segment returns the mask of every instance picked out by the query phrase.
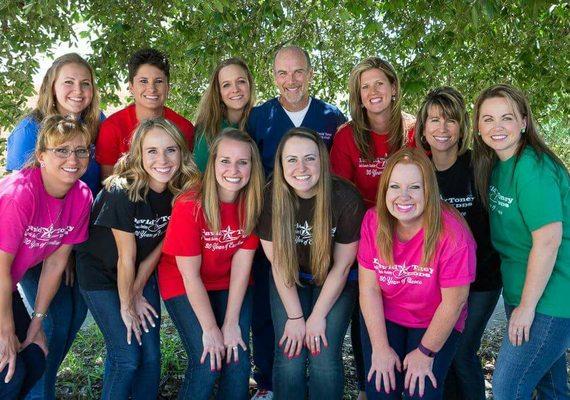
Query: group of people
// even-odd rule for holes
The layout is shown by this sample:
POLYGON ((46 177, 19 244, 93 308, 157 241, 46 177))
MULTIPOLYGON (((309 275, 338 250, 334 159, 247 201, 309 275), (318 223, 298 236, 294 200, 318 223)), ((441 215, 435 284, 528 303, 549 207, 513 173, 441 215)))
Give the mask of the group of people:
POLYGON ((521 91, 505 83, 484 89, 475 102, 472 129, 463 96, 451 86, 430 90, 415 117, 401 111, 402 89, 395 69, 385 60, 373 56, 358 63, 349 74, 349 122, 338 108, 308 94, 313 73, 308 52, 293 45, 277 50, 272 65, 279 96, 255 107, 255 81, 245 62, 237 58, 224 59, 214 70, 196 112, 196 126, 166 106, 171 75, 167 56, 153 48, 137 51, 128 62, 128 84, 134 103, 107 118, 101 113, 92 67, 76 53, 57 58, 43 79, 36 109, 21 121, 8 138, 7 175, 0 182, 0 399, 54 399, 57 372, 89 310, 104 337, 106 349, 102 399, 156 399, 159 392, 161 297, 189 358, 179 399, 248 399, 252 349, 257 399, 342 399, 344 391, 343 343, 349 325, 361 399, 485 399, 485 384, 478 352, 483 332, 502 291, 509 323, 492 376, 494 399, 530 399, 536 389, 541 398, 569 399, 565 350, 570 347, 570 309, 564 305, 570 282, 570 176, 565 165, 541 140, 528 101, 521 91), (33 311, 30 317, 17 288, 18 283, 33 311))

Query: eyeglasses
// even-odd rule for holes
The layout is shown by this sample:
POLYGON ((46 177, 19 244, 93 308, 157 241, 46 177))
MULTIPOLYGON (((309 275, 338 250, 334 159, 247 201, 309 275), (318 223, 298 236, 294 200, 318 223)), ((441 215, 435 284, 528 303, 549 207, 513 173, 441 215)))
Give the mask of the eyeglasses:
POLYGON ((75 156, 80 159, 84 159, 89 158, 90 154, 90 150, 86 148, 79 148, 72 150, 68 148, 63 147, 61 148, 46 148, 46 150, 51 151, 57 157, 62 159, 66 159, 70 157, 72 153, 75 153, 75 156))

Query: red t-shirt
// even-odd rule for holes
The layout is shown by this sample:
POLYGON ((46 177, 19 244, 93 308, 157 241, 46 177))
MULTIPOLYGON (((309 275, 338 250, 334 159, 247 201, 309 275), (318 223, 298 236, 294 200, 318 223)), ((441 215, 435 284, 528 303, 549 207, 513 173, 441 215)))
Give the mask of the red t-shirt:
MULTIPOLYGON (((334 138, 330 156, 332 171, 333 173, 349 180, 355 184, 363 198, 367 208, 375 206, 377 193, 380 177, 385 167, 389 152, 388 137, 387 133, 382 134, 378 134, 374 132, 370 133, 373 140, 375 160, 367 160, 361 156, 354 139, 353 130, 351 123, 347 123, 339 128, 334 138)), ((406 138, 406 146, 415 147, 414 134, 414 127, 412 126, 408 131, 406 138)))
MULTIPOLYGON (((97 162, 103 165, 114 165, 123 153, 129 152, 130 144, 132 135, 139 123, 136 114, 135 105, 133 104, 115 113, 103 121, 100 126, 96 146, 95 158, 97 162)), ((175 112, 168 107, 164 107, 164 118, 175 124, 185 137, 191 151, 194 143, 194 127, 190 121, 175 112)))
POLYGON ((158 266, 159 287, 162 297, 166 300, 186 293, 182 277, 175 260, 175 256, 202 256, 200 274, 206 290, 229 290, 232 258, 239 249, 256 250, 259 240, 255 234, 245 235, 239 224, 237 203, 222 203, 220 208, 221 228, 220 232, 211 232, 208 227, 199 201, 194 200, 192 193, 177 200, 174 205, 163 246, 163 254, 158 266))

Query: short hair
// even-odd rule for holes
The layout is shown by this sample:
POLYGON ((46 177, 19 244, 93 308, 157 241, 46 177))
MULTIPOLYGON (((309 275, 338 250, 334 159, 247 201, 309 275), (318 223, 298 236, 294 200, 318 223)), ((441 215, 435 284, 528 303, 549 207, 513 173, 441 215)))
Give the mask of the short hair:
POLYGON ((309 54, 306 50, 296 45, 287 45, 280 48, 275 52, 273 60, 273 68, 275 71, 275 63, 276 59, 280 52, 285 51, 294 51, 304 55, 306 61, 307 67, 311 71, 312 67, 309 54))
POLYGON ((147 64, 151 65, 161 70, 166 76, 168 81, 170 81, 170 66, 168 58, 164 52, 151 48, 146 48, 137 51, 131 56, 128 62, 128 82, 133 83, 134 76, 135 76, 142 65, 147 64))

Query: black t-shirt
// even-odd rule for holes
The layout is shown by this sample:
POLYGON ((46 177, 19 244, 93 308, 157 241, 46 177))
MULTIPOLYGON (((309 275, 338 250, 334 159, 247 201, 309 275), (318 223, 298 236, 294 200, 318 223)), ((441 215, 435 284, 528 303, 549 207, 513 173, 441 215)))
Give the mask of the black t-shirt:
MULTIPOLYGON (((335 243, 347 244, 360 240, 360 226, 365 210, 361 196, 353 185, 337 177, 333 177, 332 184, 331 204, 332 208, 332 235, 335 243)), ((311 275, 310 260, 310 247, 312 243, 312 218, 316 198, 304 199, 298 197, 298 208, 296 214, 295 233, 296 247, 300 271, 311 275)), ((257 233, 260 238, 267 241, 272 241, 271 221, 272 217, 272 184, 268 184, 264 194, 264 205, 257 228, 257 233)), ((331 251, 331 260, 333 255, 331 251)))
POLYGON ((126 190, 116 189, 109 190, 103 189, 94 201, 90 219, 89 238, 86 242, 76 247, 77 253, 77 273, 80 286, 86 290, 105 290, 117 288, 117 270, 118 250, 111 229, 115 229, 134 234, 136 243, 136 268, 156 247, 164 237, 170 217, 173 197, 169 190, 159 193, 149 190, 146 201, 130 202, 126 190))
POLYGON ((466 220, 472 232, 477 245, 477 261, 476 280, 471 285, 471 291, 485 291, 499 289, 502 285, 500 270, 500 257, 491 244, 489 220, 488 214, 484 208, 475 189, 474 172, 471 163, 471 151, 467 152, 457 158, 456 162, 448 169, 444 171, 435 171, 442 199, 456 208, 466 220))

